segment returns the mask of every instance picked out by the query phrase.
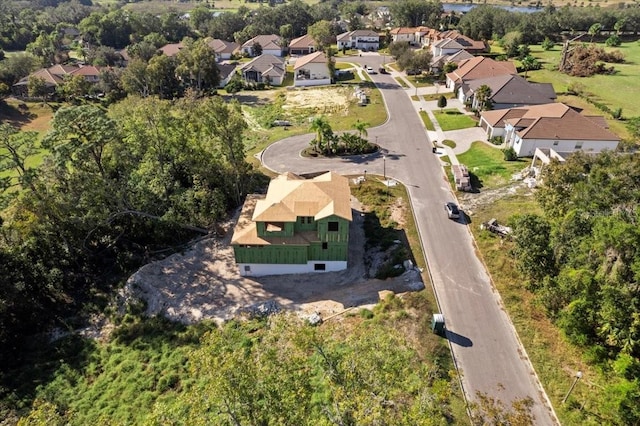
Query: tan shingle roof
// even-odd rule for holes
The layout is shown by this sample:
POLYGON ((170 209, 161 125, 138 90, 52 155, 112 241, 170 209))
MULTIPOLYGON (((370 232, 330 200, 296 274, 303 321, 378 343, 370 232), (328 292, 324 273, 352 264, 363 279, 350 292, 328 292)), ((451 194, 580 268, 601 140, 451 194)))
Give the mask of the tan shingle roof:
POLYGON ((294 70, 301 68, 310 63, 322 63, 326 64, 327 60, 326 55, 322 51, 319 51, 303 56, 297 59, 294 66, 294 70))
POLYGON ((268 35, 259 35, 249 40, 242 45, 243 48, 252 47, 257 43, 261 46, 263 50, 275 50, 282 49, 282 39, 278 36, 274 34, 268 35))
POLYGON ((179 52, 184 46, 182 43, 175 43, 171 44, 167 44, 161 47, 160 50, 167 56, 174 56, 178 54, 179 52))
MULTIPOLYGON (((310 216, 317 220, 334 215, 351 221, 350 192, 348 179, 334 172, 328 172, 312 179, 304 179, 292 173, 287 173, 279 176, 271 181, 266 195, 248 195, 232 239, 232 243, 239 244, 268 244, 272 239, 267 240, 257 237, 255 222, 294 222, 301 216, 310 216)), ((293 242, 288 238, 286 242, 293 242)))
POLYGON ((240 45, 234 42, 217 39, 210 39, 207 43, 214 51, 214 52, 219 54, 224 53, 229 53, 229 54, 233 53, 239 49, 240 45))
POLYGON ((460 62, 459 64, 459 68, 446 75, 454 82, 459 82, 463 80, 470 80, 508 74, 517 74, 517 71, 513 62, 505 61, 496 61, 490 58, 480 56, 460 62))
POLYGON ((307 34, 300 37, 294 39, 290 41, 289 47, 290 49, 295 48, 306 48, 313 47, 317 45, 317 42, 309 35, 307 34))

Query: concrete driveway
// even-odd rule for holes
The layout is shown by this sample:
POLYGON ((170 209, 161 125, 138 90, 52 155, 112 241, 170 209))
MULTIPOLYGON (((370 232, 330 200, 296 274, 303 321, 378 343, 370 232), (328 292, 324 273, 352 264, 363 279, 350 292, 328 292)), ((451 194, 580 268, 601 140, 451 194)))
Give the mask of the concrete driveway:
MULTIPOLYGON (((468 399, 475 400, 478 392, 485 393, 509 405, 513 401, 529 398, 533 401, 532 412, 536 425, 553 425, 559 423, 497 292, 482 262, 476 255, 475 241, 464 220, 454 221, 447 218, 443 206, 446 201, 456 201, 438 157, 432 153, 431 141, 417 113, 418 106, 410 99, 416 89, 404 89, 397 84, 392 75, 378 74, 371 77, 382 93, 389 113, 388 123, 368 130, 370 140, 377 140, 384 152, 371 155, 336 159, 316 159, 302 158, 299 153, 314 136, 310 135, 288 138, 270 146, 262 154, 262 162, 268 168, 278 172, 291 171, 297 173, 330 170, 345 174, 385 174, 404 183, 408 191, 440 312, 444 314, 447 328, 446 334, 461 378, 462 387, 468 399)), ((345 60, 377 68, 383 61, 380 56, 368 55, 345 60)), ((466 139, 474 139, 475 135, 471 134, 466 139)))

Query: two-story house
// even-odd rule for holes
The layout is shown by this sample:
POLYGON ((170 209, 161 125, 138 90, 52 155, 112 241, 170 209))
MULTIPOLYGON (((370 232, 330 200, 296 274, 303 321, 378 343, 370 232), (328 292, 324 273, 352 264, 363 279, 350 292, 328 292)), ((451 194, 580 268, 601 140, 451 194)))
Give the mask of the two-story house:
POLYGON ((369 51, 375 51, 379 49, 379 41, 380 37, 378 33, 372 30, 364 29, 346 32, 341 34, 336 37, 338 49, 357 49, 369 51))
POLYGON ((321 50, 301 57, 297 59, 294 68, 294 86, 305 86, 326 85, 331 84, 331 76, 329 70, 327 57, 321 50))
POLYGON ((255 276, 332 271, 347 269, 349 234, 349 227, 352 220, 349 183, 347 178, 332 172, 328 172, 311 179, 305 179, 292 173, 286 173, 275 178, 270 183, 266 194, 248 194, 233 234, 231 244, 234 250, 236 263, 242 276, 255 276))

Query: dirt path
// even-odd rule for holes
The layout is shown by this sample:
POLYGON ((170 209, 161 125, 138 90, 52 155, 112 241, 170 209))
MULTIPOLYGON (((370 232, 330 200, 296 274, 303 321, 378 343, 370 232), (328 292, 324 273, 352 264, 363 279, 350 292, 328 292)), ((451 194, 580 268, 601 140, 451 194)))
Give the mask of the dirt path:
POLYGON ((229 245, 232 230, 230 225, 224 240, 209 239, 199 242, 187 251, 144 266, 129 279, 123 293, 125 300, 132 298, 147 301, 147 315, 162 315, 172 320, 188 324, 208 318, 220 322, 228 320, 257 305, 274 302, 281 308, 305 314, 318 313, 324 317, 351 307, 378 303, 378 291, 390 290, 396 293, 424 289, 419 270, 412 270, 397 278, 384 280, 368 279, 365 260, 365 237, 362 227, 363 221, 362 208, 355 198, 352 202, 354 220, 351 227, 349 253, 349 267, 346 271, 312 274, 303 274, 257 277, 241 277, 237 270, 232 249, 229 245))

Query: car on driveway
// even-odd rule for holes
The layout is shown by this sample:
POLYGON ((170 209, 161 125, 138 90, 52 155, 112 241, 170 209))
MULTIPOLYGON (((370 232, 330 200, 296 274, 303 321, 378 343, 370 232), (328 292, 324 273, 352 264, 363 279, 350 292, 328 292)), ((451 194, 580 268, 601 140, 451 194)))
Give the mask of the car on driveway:
POLYGON ((449 219, 456 219, 460 218, 460 211, 458 207, 455 203, 451 202, 447 202, 444 206, 446 212, 449 219))

